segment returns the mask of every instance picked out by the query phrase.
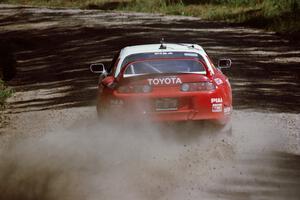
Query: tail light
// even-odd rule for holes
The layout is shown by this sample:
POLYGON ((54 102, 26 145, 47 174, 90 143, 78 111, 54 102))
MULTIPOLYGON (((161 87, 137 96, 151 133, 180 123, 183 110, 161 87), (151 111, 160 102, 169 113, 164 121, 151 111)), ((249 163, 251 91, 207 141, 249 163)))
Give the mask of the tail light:
POLYGON ((209 82, 199 82, 197 83, 183 83, 181 86, 180 90, 184 92, 201 91, 211 91, 216 89, 215 85, 213 83, 209 82))
POLYGON ((152 87, 148 85, 130 85, 126 86, 121 86, 117 89, 119 93, 148 93, 152 91, 152 87))

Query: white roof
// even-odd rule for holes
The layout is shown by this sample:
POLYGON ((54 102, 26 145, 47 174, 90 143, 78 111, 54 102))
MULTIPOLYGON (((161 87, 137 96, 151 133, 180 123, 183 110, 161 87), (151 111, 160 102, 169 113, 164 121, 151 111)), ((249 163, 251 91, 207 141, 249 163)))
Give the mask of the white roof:
POLYGON ((122 57, 126 57, 129 55, 141 53, 163 52, 186 52, 190 52, 202 54, 206 54, 205 53, 202 47, 196 44, 178 43, 179 44, 168 43, 164 43, 165 49, 160 49, 161 44, 149 44, 145 45, 129 46, 122 49, 120 55, 122 57))
POLYGON ((146 53, 167 52, 184 52, 197 53, 203 56, 204 60, 205 60, 209 70, 213 73, 212 67, 210 63, 207 58, 207 55, 204 50, 201 46, 196 44, 180 43, 174 44, 176 43, 164 43, 165 48, 160 48, 162 44, 149 44, 143 45, 129 46, 122 49, 120 53, 120 59, 115 73, 115 77, 120 73, 121 67, 123 62, 126 57, 133 54, 146 53))

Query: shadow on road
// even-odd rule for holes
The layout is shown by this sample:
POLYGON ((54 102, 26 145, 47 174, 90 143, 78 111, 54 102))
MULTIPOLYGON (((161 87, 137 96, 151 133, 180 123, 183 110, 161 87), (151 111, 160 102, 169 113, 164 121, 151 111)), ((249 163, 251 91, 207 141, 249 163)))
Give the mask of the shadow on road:
MULTIPOLYGON (((201 21, 193 18, 169 17, 156 15, 136 14, 106 13, 99 11, 59 10, 22 8, 10 10, 16 14, 0 15, 0 38, 9 42, 14 46, 15 54, 18 64, 17 75, 10 83, 19 92, 29 92, 23 97, 13 102, 13 112, 20 112, 91 105, 95 99, 96 93, 97 76, 90 73, 88 67, 90 63, 102 61, 109 65, 110 60, 115 52, 124 46, 147 43, 158 43, 163 36, 168 42, 191 42, 200 44, 204 47, 215 61, 221 57, 228 57, 233 59, 233 66, 229 76, 233 87, 234 105, 235 109, 250 109, 270 111, 298 112, 295 108, 300 106, 299 90, 300 70, 299 66, 300 48, 272 34, 256 30, 230 26, 227 24, 201 21)), ((10 13, 9 8, 0 8, 0 12, 10 13)))

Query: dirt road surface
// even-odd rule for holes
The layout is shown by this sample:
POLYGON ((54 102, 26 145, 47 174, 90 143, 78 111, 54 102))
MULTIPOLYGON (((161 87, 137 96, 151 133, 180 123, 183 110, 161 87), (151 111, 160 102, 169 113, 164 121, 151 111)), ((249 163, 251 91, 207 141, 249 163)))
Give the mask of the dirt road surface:
POLYGON ((0 39, 11 45, 18 64, 16 77, 9 82, 16 92, 6 112, 7 120, 0 133, 0 199, 44 200, 61 199, 126 199, 130 200, 141 199, 198 199, 300 199, 300 54, 299 44, 280 37, 273 33, 260 30, 234 26, 225 23, 207 22, 197 18, 133 13, 107 12, 90 10, 31 8, 0 5, 0 39), (159 42, 162 36, 169 42, 188 42, 201 44, 215 60, 222 57, 232 58, 233 66, 229 76, 232 84, 234 99, 233 130, 232 136, 212 131, 210 126, 192 124, 177 128, 168 128, 154 124, 130 125, 97 122, 96 117, 95 104, 97 77, 89 72, 88 64, 101 61, 108 65, 114 53, 122 47, 129 45, 159 42))

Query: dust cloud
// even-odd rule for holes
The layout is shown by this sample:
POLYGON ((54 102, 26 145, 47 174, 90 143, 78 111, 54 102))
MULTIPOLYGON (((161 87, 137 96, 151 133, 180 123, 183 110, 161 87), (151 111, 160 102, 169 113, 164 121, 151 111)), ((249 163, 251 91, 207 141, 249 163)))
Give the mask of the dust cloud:
MULTIPOLYGON (((127 123, 120 125, 110 122, 91 121, 78 123, 68 130, 59 130, 35 137, 23 138, 17 141, 7 149, 1 152, 0 169, 0 199, 11 200, 79 200, 83 199, 90 200, 123 199, 127 200, 174 199, 213 199, 216 195, 224 193, 224 188, 231 187, 223 184, 217 185, 224 180, 249 171, 248 167, 244 164, 251 153, 251 159, 267 157, 271 151, 285 148, 286 141, 280 133, 280 128, 274 128, 276 121, 267 118, 262 114, 248 115, 247 121, 244 117, 244 113, 236 112, 233 123, 233 132, 231 136, 216 130, 210 125, 191 123, 193 124, 166 125, 141 122, 137 124, 127 123)), ((246 177, 254 180, 250 172, 246 177)), ((267 165, 273 166, 274 162, 267 162, 267 165)))

